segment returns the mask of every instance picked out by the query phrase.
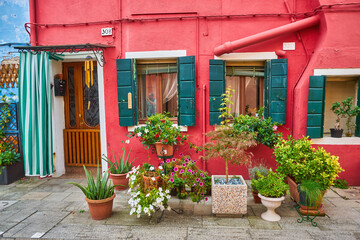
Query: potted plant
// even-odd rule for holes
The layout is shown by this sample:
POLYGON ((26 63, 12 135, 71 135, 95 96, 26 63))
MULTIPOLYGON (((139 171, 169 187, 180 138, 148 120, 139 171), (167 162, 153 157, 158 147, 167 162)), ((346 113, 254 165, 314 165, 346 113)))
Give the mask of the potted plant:
POLYGON ((298 185, 299 197, 299 202, 301 209, 306 210, 313 210, 321 208, 322 201, 324 193, 324 191, 323 186, 319 183, 315 181, 311 180, 304 180, 298 185))
POLYGON ((68 182, 68 184, 72 184, 80 188, 85 195, 86 196, 85 200, 87 201, 89 207, 89 211, 92 219, 97 220, 105 219, 109 217, 112 213, 113 201, 115 197, 114 188, 115 186, 108 184, 109 174, 106 170, 101 178, 101 172, 98 164, 97 169, 97 173, 96 180, 94 180, 93 175, 87 170, 84 165, 84 170, 86 175, 87 181, 87 186, 74 182, 68 182))
POLYGON ((256 180, 263 176, 267 176, 268 172, 269 172, 268 168, 263 165, 264 164, 259 164, 258 166, 250 167, 249 170, 249 175, 251 182, 252 193, 254 200, 255 203, 261 203, 261 200, 258 195, 258 191, 254 185, 252 180, 256 180))
POLYGON ((0 177, 0 185, 6 185, 11 183, 21 178, 25 175, 24 170, 24 166, 21 161, 20 155, 21 154, 16 152, 16 151, 11 144, 6 143, 2 143, 0 146, 0 169, 2 169, 0 177))
POLYGON ((156 147, 157 155, 162 158, 171 158, 173 154, 173 147, 174 145, 183 143, 187 138, 187 135, 183 135, 180 130, 180 127, 174 127, 172 122, 169 117, 168 117, 163 114, 158 113, 147 118, 144 126, 139 127, 135 129, 133 133, 130 137, 138 137, 143 144, 148 148, 153 145, 156 147))
POLYGON ((245 150, 256 145, 256 141, 254 139, 254 133, 246 131, 239 131, 229 124, 232 117, 230 107, 231 101, 230 101, 233 90, 228 88, 223 96, 222 108, 220 108, 221 113, 220 117, 223 118, 221 126, 205 135, 210 138, 203 148, 208 155, 202 157, 206 160, 213 158, 222 158, 225 163, 225 171, 226 175, 212 175, 212 183, 211 187, 212 201, 212 212, 219 215, 226 214, 243 215, 247 213, 247 186, 242 176, 235 178, 229 178, 229 164, 235 164, 239 165, 246 164, 251 158, 253 155, 245 150))
POLYGON ((330 154, 320 147, 316 149, 312 146, 312 142, 306 137, 296 140, 290 136, 288 140, 284 139, 276 144, 273 154, 275 155, 278 167, 276 171, 288 177, 287 178, 290 189, 290 193, 293 199, 297 202, 299 202, 299 194, 297 188, 297 184, 298 184, 305 180, 312 180, 317 182, 322 185, 324 190, 329 189, 340 172, 344 171, 339 164, 339 157, 330 154))
MULTIPOLYGON (((145 162, 142 166, 135 167, 128 173, 129 179, 129 190, 131 197, 128 202, 131 208, 130 215, 136 214, 138 218, 143 213, 149 216, 158 209, 163 210, 171 210, 167 203, 171 197, 170 192, 170 187, 166 184, 168 180, 168 176, 164 175, 162 171, 161 174, 158 172, 163 170, 161 166, 157 169, 153 166, 145 162), (159 179, 161 178, 161 183, 157 184, 149 184, 153 187, 145 187, 145 183, 143 177, 145 172, 155 172, 156 170, 159 174, 159 179)), ((153 177, 152 181, 154 182, 157 180, 153 177)))
POLYGON ((352 127, 353 129, 354 125, 352 122, 353 117, 357 116, 360 112, 360 107, 356 106, 353 105, 353 100, 351 96, 341 102, 336 102, 332 104, 331 109, 336 115, 337 117, 335 127, 330 129, 331 133, 331 137, 335 137, 340 138, 342 137, 343 130, 340 126, 340 122, 341 118, 347 118, 346 127, 347 125, 347 131, 346 136, 352 136, 352 127))
POLYGON ((104 156, 101 158, 104 160, 108 163, 110 167, 109 166, 110 177, 112 178, 114 185, 116 185, 115 189, 118 190, 124 190, 128 188, 128 184, 129 180, 126 176, 133 166, 132 166, 135 159, 133 161, 129 161, 130 154, 131 152, 131 148, 127 156, 126 155, 126 150, 127 149, 123 148, 123 154, 121 159, 119 155, 117 159, 114 152, 113 151, 114 162, 111 161, 108 157, 104 156))
POLYGON ((278 173, 272 172, 274 171, 269 171, 268 175, 261 177, 257 180, 253 180, 254 185, 259 192, 259 196, 263 205, 267 208, 267 211, 261 214, 262 218, 267 221, 278 221, 282 218, 274 210, 281 205, 281 202, 285 199, 284 195, 288 189, 288 185, 284 183, 284 178, 278 173))

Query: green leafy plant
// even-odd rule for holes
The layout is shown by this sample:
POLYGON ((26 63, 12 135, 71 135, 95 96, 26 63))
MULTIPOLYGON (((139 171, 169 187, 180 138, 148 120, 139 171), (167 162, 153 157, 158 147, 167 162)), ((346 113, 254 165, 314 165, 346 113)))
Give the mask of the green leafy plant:
POLYGON ((160 142, 164 144, 171 145, 181 144, 186 140, 188 136, 181 133, 180 127, 174 127, 172 122, 169 117, 168 117, 163 114, 158 113, 149 117, 148 117, 146 122, 144 126, 137 127, 134 131, 129 137, 138 137, 141 142, 148 148, 149 146, 153 145, 157 142, 160 142))
POLYGON ((234 119, 233 127, 236 131, 241 132, 248 132, 253 133, 255 138, 256 142, 261 143, 268 147, 273 148, 279 139, 282 139, 282 133, 278 132, 277 133, 277 129, 279 124, 275 122, 272 122, 271 118, 264 118, 263 115, 264 108, 263 107, 257 112, 257 116, 247 115, 240 115, 235 118, 234 119))
POLYGON ((131 148, 127 156, 126 155, 126 150, 127 149, 123 148, 123 154, 121 158, 120 157, 116 158, 114 151, 112 151, 114 159, 114 162, 111 161, 107 156, 103 156, 102 159, 106 161, 109 165, 110 166, 109 171, 113 174, 124 174, 129 172, 133 166, 133 162, 135 161, 135 159, 132 161, 129 161, 130 154, 131 152, 131 148))
POLYGON ((342 118, 347 118, 346 127, 347 125, 347 133, 351 135, 352 135, 352 129, 354 126, 352 123, 352 118, 356 116, 360 113, 360 107, 356 106, 353 105, 353 99, 352 97, 348 97, 348 98, 344 100, 341 102, 336 102, 332 104, 331 109, 336 115, 337 117, 335 127, 335 129, 339 130, 341 129, 340 124, 341 117, 342 118))
POLYGON ((335 180, 334 181, 333 187, 334 186, 336 188, 344 189, 348 189, 349 187, 349 186, 346 180, 344 179, 337 179, 335 180))
POLYGON ((105 171, 105 172, 101 178, 101 173, 99 165, 97 167, 97 173, 96 180, 94 180, 92 173, 87 170, 85 166, 84 167, 83 165, 86 176, 87 182, 87 186, 74 182, 68 182, 68 184, 72 184, 80 188, 87 198, 93 200, 99 200, 108 198, 114 195, 114 187, 116 187, 109 184, 108 185, 109 176, 108 171, 105 171))
POLYGON ((312 142, 306 137, 296 140, 289 136, 288 140, 284 139, 276 144, 273 154, 275 155, 278 167, 277 170, 279 173, 293 177, 296 183, 300 183, 304 180, 312 180, 317 182, 323 186, 323 190, 328 189, 333 183, 341 171, 344 171, 339 164, 339 157, 330 154, 320 147, 316 149, 312 147, 312 142))
POLYGON ((267 176, 262 176, 258 179, 256 180, 252 180, 253 186, 257 189, 260 194, 266 197, 277 198, 279 198, 285 195, 285 194, 288 189, 288 185, 284 183, 284 177, 278 173, 271 171, 270 170, 267 176))
POLYGON ((269 171, 269 170, 265 165, 261 164, 254 166, 248 168, 249 174, 249 176, 251 180, 254 179, 258 179, 259 174, 260 175, 263 176, 267 176, 267 175, 269 171))
POLYGON ((9 144, 6 144, 4 142, 0 148, 0 166, 7 166, 12 165, 21 160, 19 152, 18 154, 14 148, 9 144))
POLYGON ((314 206, 319 207, 317 206, 321 204, 323 195, 323 188, 321 184, 315 181, 311 180, 303 180, 298 186, 298 192, 299 190, 301 204, 305 206, 314 206))

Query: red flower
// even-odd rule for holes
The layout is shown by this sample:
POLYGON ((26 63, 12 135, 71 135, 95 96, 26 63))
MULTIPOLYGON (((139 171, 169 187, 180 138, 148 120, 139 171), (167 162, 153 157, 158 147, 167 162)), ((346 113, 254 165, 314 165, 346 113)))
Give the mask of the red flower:
POLYGON ((165 139, 164 142, 167 143, 167 139, 165 139))
POLYGON ((158 133, 153 137, 158 138, 159 138, 159 134, 158 133))
POLYGON ((176 141, 180 141, 182 139, 178 136, 176 139, 178 140, 176 141))

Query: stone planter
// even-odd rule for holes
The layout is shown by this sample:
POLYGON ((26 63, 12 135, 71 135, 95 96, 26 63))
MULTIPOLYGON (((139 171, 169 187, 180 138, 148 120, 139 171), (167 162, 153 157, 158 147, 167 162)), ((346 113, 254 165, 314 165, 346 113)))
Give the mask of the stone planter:
POLYGON ((241 182, 242 180, 242 185, 225 185, 215 184, 215 178, 225 178, 225 175, 213 175, 212 178, 211 196, 212 198, 212 213, 218 215, 243 215, 247 213, 247 186, 242 176, 240 176, 241 182))
POLYGON ((112 180, 114 185, 121 185, 123 186, 116 186, 115 189, 116 190, 120 191, 122 190, 126 190, 128 188, 129 180, 130 179, 126 178, 127 173, 123 174, 116 174, 110 173, 110 176, 112 180))
POLYGON ((275 212, 275 209, 279 207, 281 204, 281 203, 285 198, 284 196, 280 198, 272 198, 263 196, 260 194, 258 194, 261 199, 262 204, 267 208, 267 211, 261 214, 262 219, 266 220, 267 221, 278 221, 282 218, 275 212))
MULTIPOLYGON (((15 164, 7 166, 4 166, 4 170, 3 168, 0 175, 0 185, 6 185, 18 180, 25 176, 24 167, 24 162, 22 161, 15 164)), ((1 165, 0 168, 2 167, 1 165)))

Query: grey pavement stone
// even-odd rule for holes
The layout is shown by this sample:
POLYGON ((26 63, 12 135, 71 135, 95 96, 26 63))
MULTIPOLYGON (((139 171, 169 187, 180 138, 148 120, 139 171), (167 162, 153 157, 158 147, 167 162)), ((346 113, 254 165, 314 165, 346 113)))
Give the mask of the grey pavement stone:
POLYGON ((68 192, 56 192, 54 193, 54 192, 52 193, 48 196, 43 199, 45 201, 61 201, 67 197, 72 193, 68 192))
POLYGON ((339 231, 360 231, 360 225, 353 220, 351 219, 322 219, 318 218, 320 219, 316 219, 319 229, 323 230, 324 231, 329 231, 337 229, 335 230, 339 231))
POLYGON ((0 200, 18 200, 24 195, 31 191, 32 190, 26 189, 16 189, 12 188, 10 189, 3 191, 5 192, 0 192, 0 200))
POLYGON ((72 201, 67 201, 69 204, 62 210, 66 211, 73 212, 78 212, 82 210, 87 211, 88 211, 88 205, 86 201, 84 200, 85 201, 80 202, 82 201, 70 202, 72 201))
POLYGON ((60 222, 61 224, 76 225, 98 225, 105 224, 106 219, 102 220, 93 220, 87 208, 84 212, 72 212, 68 215, 60 222))
POLYGON ((266 239, 287 240, 293 240, 291 239, 297 240, 302 239, 300 240, 314 239, 307 231, 297 230, 285 230, 287 231, 279 230, 272 230, 254 229, 250 229, 250 234, 252 239, 266 239))
POLYGON ((203 240, 224 239, 230 240, 233 239, 251 239, 249 232, 249 229, 233 228, 229 228, 225 227, 220 229, 211 227, 197 228, 192 227, 188 229, 188 233, 187 240, 199 240, 199 239, 203 240))
POLYGON ((79 233, 87 230, 88 226, 89 225, 73 225, 63 224, 59 224, 53 228, 42 237, 43 238, 47 239, 48 238, 55 239, 53 238, 70 239, 75 239, 79 233))
POLYGON ((360 239, 360 230, 356 231, 337 231, 339 230, 331 231, 325 231, 317 232, 319 231, 314 231, 308 230, 309 233, 314 239, 319 240, 340 240, 338 239, 345 240, 356 240, 360 239))
POLYGON ((50 195, 52 193, 50 192, 40 192, 32 191, 34 192, 30 192, 24 195, 19 199, 23 200, 41 200, 50 195))
POLYGON ((37 209, 40 210, 47 210, 58 211, 65 210, 70 204, 69 202, 59 201, 41 201, 41 203, 38 207, 37 209))
POLYGON ((330 199, 326 199, 329 201, 337 207, 360 207, 360 201, 358 200, 347 200, 340 198, 328 198, 330 199))
POLYGON ((20 222, 24 220, 36 212, 36 210, 31 210, 27 209, 21 210, 14 209, 16 210, 5 210, 0 212, 0 223, 2 224, 9 223, 14 225, 15 224, 20 222))
POLYGON ((18 201, 0 201, 0 210, 2 210, 9 207, 17 202, 18 201))
POLYGON ((202 217, 200 216, 177 214, 175 212, 171 211, 165 210, 161 223, 157 223, 157 218, 161 215, 161 211, 155 212, 157 213, 153 214, 150 220, 150 224, 162 226, 173 227, 179 226, 184 227, 193 227, 202 226, 202 217))
POLYGON ((150 226, 152 227, 146 226, 139 226, 141 227, 135 226, 137 227, 131 227, 131 232, 128 239, 139 239, 143 240, 147 239, 151 240, 153 239, 157 239, 161 240, 162 239, 166 240, 171 239, 177 240, 178 239, 186 239, 187 233, 187 228, 181 227, 183 226, 173 227, 166 227, 150 226))
POLYGON ((119 226, 109 225, 96 225, 94 226, 88 226, 77 234, 75 238, 78 239, 127 239, 131 236, 130 233, 130 227, 119 226))
MULTIPOLYGON (((295 218, 293 217, 282 217, 280 221, 278 223, 283 230, 302 230, 307 231, 305 230, 318 231, 322 231, 317 227, 313 227, 310 222, 306 222, 304 221, 300 223, 297 222, 298 218, 299 219, 301 218, 299 216, 295 218)), ((316 222, 320 217, 318 217, 313 220, 316 222)), ((326 217, 321 217, 323 218, 328 218, 326 217)))
POLYGON ((203 226, 206 227, 226 227, 245 228, 250 228, 250 225, 248 219, 244 217, 245 218, 226 218, 212 217, 204 216, 203 219, 203 226))
MULTIPOLYGON (((342 198, 337 193, 333 191, 333 188, 329 189, 324 195, 324 198, 342 198)), ((336 191, 337 189, 335 188, 334 190, 336 191)))
POLYGON ((112 225, 134 226, 145 226, 150 224, 150 221, 151 217, 145 216, 143 215, 139 218, 136 217, 136 215, 130 215, 130 213, 129 209, 125 209, 127 210, 115 211, 114 210, 111 216, 112 217, 105 220, 105 224, 112 225))
POLYGON ((8 231, 3 234, 6 237, 26 237, 31 238, 36 232, 45 233, 50 230, 67 215, 70 213, 66 212, 62 212, 56 211, 57 212, 47 211, 37 212, 27 218, 23 221, 16 225, 8 231))
POLYGON ((324 206, 324 210, 327 216, 328 216, 332 219, 359 219, 360 217, 360 213, 353 208, 349 207, 334 207, 324 206))
POLYGON ((250 216, 249 215, 248 220, 250 224, 251 228, 256 229, 269 229, 274 230, 281 229, 280 224, 279 226, 278 222, 269 222, 264 220, 259 217, 250 216))
POLYGON ((81 192, 72 192, 70 195, 63 199, 63 201, 85 201, 85 195, 81 192))

